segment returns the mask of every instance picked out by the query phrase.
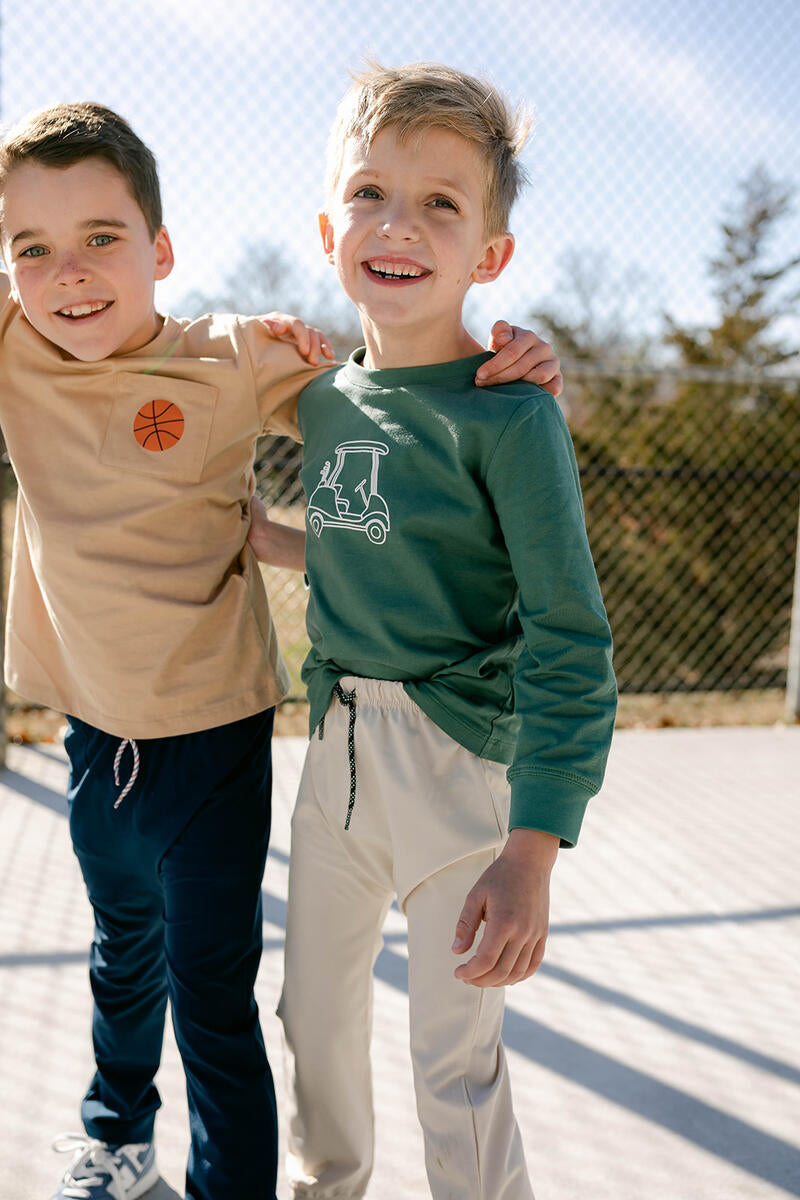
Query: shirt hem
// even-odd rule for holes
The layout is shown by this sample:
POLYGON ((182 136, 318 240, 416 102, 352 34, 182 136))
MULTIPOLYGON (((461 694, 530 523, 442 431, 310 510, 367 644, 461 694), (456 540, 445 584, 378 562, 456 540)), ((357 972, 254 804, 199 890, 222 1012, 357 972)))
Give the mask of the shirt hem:
POLYGON ((138 740, 185 735, 228 724, 254 715, 277 704, 285 694, 275 680, 270 687, 234 701, 229 700, 176 716, 166 715, 146 719, 112 716, 81 703, 41 688, 26 688, 23 681, 11 675, 8 685, 21 696, 33 703, 42 705, 63 713, 68 713, 82 721, 113 736, 138 740))

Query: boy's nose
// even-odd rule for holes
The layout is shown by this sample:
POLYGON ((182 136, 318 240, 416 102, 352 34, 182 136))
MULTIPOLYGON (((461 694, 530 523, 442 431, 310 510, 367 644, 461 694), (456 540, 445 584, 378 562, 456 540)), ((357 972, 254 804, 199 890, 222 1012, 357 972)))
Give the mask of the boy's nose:
POLYGON ((56 282, 68 286, 87 281, 90 274, 87 264, 74 254, 62 258, 58 261, 56 269, 56 282))
POLYGON ((379 235, 387 239, 394 238, 409 241, 418 240, 418 230, 409 207, 401 204, 396 204, 385 214, 378 230, 379 235))

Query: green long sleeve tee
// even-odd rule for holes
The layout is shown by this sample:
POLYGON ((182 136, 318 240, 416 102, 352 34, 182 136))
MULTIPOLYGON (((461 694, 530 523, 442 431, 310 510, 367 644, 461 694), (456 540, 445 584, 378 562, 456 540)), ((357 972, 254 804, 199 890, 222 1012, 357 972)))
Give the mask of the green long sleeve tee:
POLYGON ((306 557, 310 588, 307 622, 312 647, 302 671, 308 690, 312 732, 324 714, 334 685, 343 674, 402 681, 405 691, 436 724, 475 755, 510 764, 511 808, 509 827, 535 828, 558 835, 566 846, 576 843, 587 801, 601 785, 615 715, 616 692, 611 663, 611 637, 586 536, 578 473, 569 432, 554 398, 533 384, 519 383, 481 390, 474 385, 475 371, 488 354, 430 366, 383 370, 364 370, 362 349, 341 367, 316 379, 300 395, 298 418, 305 446, 302 478, 308 499, 306 557))

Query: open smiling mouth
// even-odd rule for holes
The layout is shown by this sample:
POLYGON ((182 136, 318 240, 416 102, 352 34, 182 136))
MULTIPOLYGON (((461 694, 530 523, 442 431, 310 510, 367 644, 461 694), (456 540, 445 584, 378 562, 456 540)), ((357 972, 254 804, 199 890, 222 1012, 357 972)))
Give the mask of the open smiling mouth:
POLYGON ((362 265, 367 274, 371 277, 384 282, 408 284, 430 276, 432 272, 425 268, 408 263, 394 263, 381 260, 364 261, 362 265))
POLYGON ((110 308, 114 301, 97 301, 92 302, 67 306, 57 311, 56 315, 60 316, 72 321, 83 320, 94 316, 110 308))

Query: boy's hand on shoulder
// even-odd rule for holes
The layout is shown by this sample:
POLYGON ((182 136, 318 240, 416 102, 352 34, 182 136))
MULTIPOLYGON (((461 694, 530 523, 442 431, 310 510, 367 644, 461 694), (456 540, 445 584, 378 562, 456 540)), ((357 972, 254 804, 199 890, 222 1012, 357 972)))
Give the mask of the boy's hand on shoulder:
POLYGON ((495 323, 490 334, 488 349, 495 352, 495 357, 482 365, 476 375, 476 385, 489 386, 521 380, 536 383, 556 397, 563 391, 563 380, 560 368, 560 361, 549 344, 541 339, 533 331, 510 325, 502 320, 495 323))
POLYGON ((333 361, 334 353, 325 335, 315 327, 309 326, 293 315, 274 311, 259 318, 277 340, 294 344, 301 356, 313 366, 318 365, 321 356, 333 361))
POLYGON ((543 959, 549 923, 549 887, 550 875, 558 852, 559 838, 537 830, 513 829, 499 857, 481 876, 468 894, 457 924, 452 952, 463 955, 472 945, 481 923, 485 920, 485 928, 475 955, 455 970, 455 978, 478 987, 502 986, 526 979, 536 971, 543 959))

